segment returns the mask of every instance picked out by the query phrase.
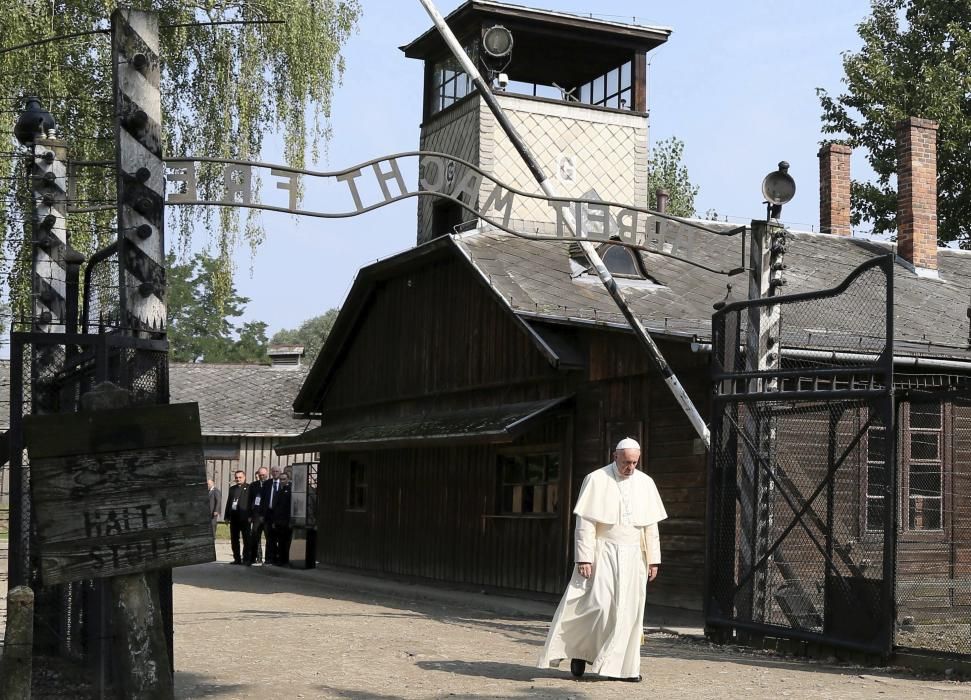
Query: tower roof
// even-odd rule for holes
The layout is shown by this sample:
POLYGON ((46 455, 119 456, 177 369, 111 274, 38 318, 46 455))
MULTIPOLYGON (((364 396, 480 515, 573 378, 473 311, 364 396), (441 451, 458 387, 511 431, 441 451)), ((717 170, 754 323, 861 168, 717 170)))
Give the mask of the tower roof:
MULTIPOLYGON (((646 52, 666 42, 671 32, 671 28, 611 21, 573 14, 537 9, 488 0, 469 0, 447 15, 446 21, 461 42, 474 36, 477 40, 482 27, 500 23, 512 32, 515 41, 509 73, 516 75, 518 80, 541 83, 547 75, 555 74, 564 79, 571 78, 575 84, 580 84, 627 60, 632 52, 641 51, 646 52)), ((434 60, 447 53, 447 48, 436 29, 432 28, 401 48, 407 57, 425 60, 434 60)))

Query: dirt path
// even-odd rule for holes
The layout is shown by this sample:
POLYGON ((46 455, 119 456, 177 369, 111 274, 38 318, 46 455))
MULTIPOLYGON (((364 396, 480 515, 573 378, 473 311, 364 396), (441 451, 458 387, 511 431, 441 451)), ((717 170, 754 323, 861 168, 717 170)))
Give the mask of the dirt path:
POLYGON ((566 672, 535 669, 533 665, 544 639, 547 619, 520 619, 473 608, 453 594, 447 601, 412 598, 404 585, 399 592, 367 592, 335 572, 330 579, 318 573, 239 567, 217 563, 177 570, 175 592, 177 691, 182 698, 498 698, 691 698, 804 698, 971 698, 971 685, 938 679, 919 679, 907 674, 835 665, 815 664, 722 648, 666 634, 649 635, 642 666, 645 681, 639 685, 590 679, 575 681, 566 672))

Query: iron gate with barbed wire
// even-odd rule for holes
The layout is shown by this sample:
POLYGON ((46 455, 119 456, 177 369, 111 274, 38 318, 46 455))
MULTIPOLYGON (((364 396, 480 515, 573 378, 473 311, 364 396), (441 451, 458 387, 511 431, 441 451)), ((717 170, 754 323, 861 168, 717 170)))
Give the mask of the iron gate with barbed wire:
POLYGON ((836 289, 732 303, 713 315, 713 414, 709 474, 709 510, 705 616, 710 635, 722 639, 761 635, 815 642, 889 656, 894 636, 894 578, 896 485, 893 380, 893 256, 882 256, 860 265, 836 289), (752 325, 772 311, 769 343, 778 358, 768 366, 746 361, 746 341, 751 345, 752 325))

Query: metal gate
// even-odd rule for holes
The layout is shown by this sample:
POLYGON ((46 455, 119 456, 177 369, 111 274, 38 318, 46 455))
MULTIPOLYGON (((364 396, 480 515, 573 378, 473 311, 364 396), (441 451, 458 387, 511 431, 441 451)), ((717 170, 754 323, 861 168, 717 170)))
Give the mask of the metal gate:
POLYGON ((724 640, 762 635, 814 642, 888 656, 893 645, 896 487, 893 387, 893 256, 882 256, 858 266, 836 289, 732 303, 713 315, 713 419, 709 471, 705 614, 709 635, 724 640), (769 362, 754 361, 759 352, 766 353, 769 362))

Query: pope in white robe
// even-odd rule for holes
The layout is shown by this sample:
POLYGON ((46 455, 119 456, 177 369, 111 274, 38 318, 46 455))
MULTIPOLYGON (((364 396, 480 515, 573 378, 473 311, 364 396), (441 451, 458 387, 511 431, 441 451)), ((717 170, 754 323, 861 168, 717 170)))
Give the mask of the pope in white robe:
POLYGON ((657 523, 667 516, 653 479, 636 469, 640 456, 640 445, 628 437, 617 445, 614 462, 590 474, 584 479, 574 512, 576 516, 575 556, 576 568, 554 616, 538 666, 542 668, 556 667, 564 659, 571 659, 571 672, 578 677, 587 669, 606 678, 640 681, 640 656, 647 583, 656 577, 661 560, 657 523))

